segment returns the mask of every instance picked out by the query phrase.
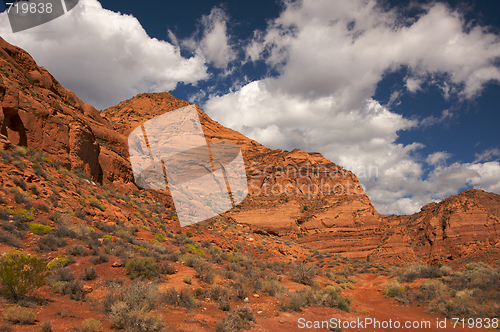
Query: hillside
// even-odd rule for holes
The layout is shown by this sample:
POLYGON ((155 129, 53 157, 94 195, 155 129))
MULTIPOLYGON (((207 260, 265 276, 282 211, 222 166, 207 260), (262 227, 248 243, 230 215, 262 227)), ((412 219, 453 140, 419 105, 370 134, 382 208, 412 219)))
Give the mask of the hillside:
MULTIPOLYGON (((318 321, 331 318, 354 320, 367 318, 435 321, 438 317, 496 317, 500 316, 498 275, 500 199, 498 195, 471 189, 428 206, 412 216, 386 216, 378 214, 354 174, 317 153, 272 150, 214 121, 198 108, 203 130, 209 141, 229 141, 238 144, 243 152, 249 188, 249 196, 233 210, 195 225, 181 228, 168 190, 142 190, 135 185, 128 156, 127 135, 141 122, 188 104, 168 93, 142 94, 100 112, 63 87, 24 51, 0 39, 0 175, 0 253, 12 253, 13 248, 37 256, 50 270, 44 285, 32 293, 16 296, 0 282, 0 331, 31 331, 34 327, 21 325, 10 311, 21 312, 15 303, 32 311, 37 318, 26 322, 44 331, 91 331, 124 329, 130 331, 160 331, 165 324, 175 331, 238 331, 245 328, 255 331, 302 330, 297 323, 300 317, 318 321), (101 328, 84 327, 89 318, 100 320, 101 328), (405 266, 410 262, 435 264, 405 266), (402 269, 389 267, 395 263, 402 269), (470 264, 479 261, 490 264, 470 264)), ((0 265, 7 261, 7 256, 1 256, 0 265)), ((24 264, 22 271, 32 270, 24 264)))

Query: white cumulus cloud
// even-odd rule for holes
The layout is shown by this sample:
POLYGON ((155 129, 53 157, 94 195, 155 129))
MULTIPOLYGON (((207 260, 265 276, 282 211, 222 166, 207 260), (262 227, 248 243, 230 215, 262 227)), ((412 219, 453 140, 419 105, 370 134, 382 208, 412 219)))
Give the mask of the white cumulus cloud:
MULTIPOLYGON (((407 146, 397 143, 398 131, 434 125, 452 119, 453 113, 444 109, 440 117, 429 117, 420 121, 405 118, 372 99, 378 84, 386 73, 405 67, 410 73, 405 80, 408 91, 417 92, 425 81, 439 85, 446 99, 451 91, 464 98, 472 98, 478 95, 486 82, 500 79, 500 72, 494 63, 500 55, 500 43, 497 36, 478 26, 466 32, 462 16, 439 2, 425 7, 421 15, 412 20, 403 17, 394 9, 386 12, 372 0, 335 1, 325 0, 304 0, 299 2, 286 2, 286 7, 279 17, 270 23, 266 31, 256 32, 254 40, 246 46, 248 61, 263 60, 278 72, 277 76, 254 81, 225 95, 212 95, 204 109, 218 121, 251 137, 272 148, 291 149, 297 147, 310 151, 319 151, 331 160, 360 174, 360 180, 378 211, 382 213, 412 213, 428 202, 446 197, 467 186, 487 188, 499 193, 500 173, 494 171, 497 164, 445 164, 450 155, 443 151, 423 158, 418 154, 423 145, 417 142, 407 146), (377 176, 367 174, 368 169, 377 170, 377 176), (445 82, 438 82, 437 77, 445 77, 445 82)), ((394 93, 388 107, 399 98, 394 93)))
POLYGON ((182 58, 179 47, 166 42, 149 37, 137 19, 132 16, 113 12, 102 8, 101 4, 95 0, 80 0, 77 6, 66 14, 48 23, 22 32, 12 33, 6 13, 0 14, 0 33, 5 40, 24 49, 32 55, 39 65, 46 68, 67 88, 71 89, 84 101, 100 109, 113 105, 138 93, 166 91, 174 89, 179 82, 194 83, 207 78, 207 70, 204 57, 200 55, 189 58, 182 58))

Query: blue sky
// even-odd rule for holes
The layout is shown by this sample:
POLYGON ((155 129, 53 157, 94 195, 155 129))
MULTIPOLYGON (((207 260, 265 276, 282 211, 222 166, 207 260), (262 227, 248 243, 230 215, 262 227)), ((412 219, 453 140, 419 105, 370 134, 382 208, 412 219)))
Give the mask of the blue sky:
POLYGON ((466 188, 478 188, 500 194, 499 102, 500 98, 500 4, 496 1, 393 1, 358 0, 248 1, 151 1, 145 2, 115 0, 80 0, 78 6, 62 17, 36 28, 13 34, 5 14, 0 14, 0 35, 9 42, 25 49, 66 87, 72 90, 84 101, 101 110, 142 92, 169 91, 176 97, 197 103, 215 120, 252 138, 271 148, 291 149, 299 148, 312 152, 320 152, 333 161, 355 172, 379 212, 405 214, 416 212, 425 204, 457 193, 466 188), (368 175, 368 168, 379 170, 368 175))

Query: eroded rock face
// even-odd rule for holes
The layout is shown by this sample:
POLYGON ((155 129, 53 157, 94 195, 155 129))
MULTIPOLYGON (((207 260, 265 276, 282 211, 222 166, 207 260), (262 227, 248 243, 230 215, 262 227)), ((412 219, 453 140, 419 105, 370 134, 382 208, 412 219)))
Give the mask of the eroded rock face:
POLYGON ((90 105, 84 103, 71 91, 64 88, 43 67, 38 67, 30 55, 21 49, 11 45, 0 38, 0 125, 0 133, 8 138, 12 144, 46 152, 50 159, 56 160, 69 169, 81 169, 95 181, 106 183, 116 182, 126 184, 132 181, 131 171, 127 161, 125 137, 115 132, 110 124, 102 118, 97 110, 90 105), (118 152, 114 154, 107 150, 103 153, 101 145, 112 141, 114 147, 118 152))
MULTIPOLYGON (((355 258, 404 262, 416 260, 439 262, 462 257, 489 247, 500 247, 500 199, 498 195, 475 190, 469 190, 438 203, 427 204, 419 213, 409 216, 385 216, 379 215, 362 189, 355 175, 316 153, 309 153, 297 149, 292 151, 271 150, 233 130, 223 127, 198 108, 198 112, 207 141, 228 141, 239 145, 243 152, 250 194, 238 207, 226 213, 225 217, 246 225, 256 233, 285 237, 314 248, 355 258)), ((177 99, 168 93, 141 94, 101 112, 83 102, 72 92, 64 88, 43 67, 38 67, 33 59, 23 50, 7 43, 0 37, 0 146, 23 145, 31 149, 44 151, 50 159, 56 160, 69 169, 81 168, 96 181, 113 186, 120 191, 136 190, 128 156, 127 136, 139 124, 166 112, 188 105, 188 102, 177 99)), ((172 207, 171 197, 167 191, 149 191, 153 198, 168 208, 172 207)))

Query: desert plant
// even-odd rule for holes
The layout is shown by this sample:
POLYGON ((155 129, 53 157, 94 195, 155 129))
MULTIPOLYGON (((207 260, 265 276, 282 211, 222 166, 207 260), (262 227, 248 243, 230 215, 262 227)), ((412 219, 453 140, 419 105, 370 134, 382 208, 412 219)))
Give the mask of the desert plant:
POLYGON ((234 312, 229 314, 216 324, 215 329, 218 332, 237 332, 241 330, 250 328, 250 323, 251 321, 255 322, 256 320, 251 308, 245 307, 237 308, 234 312))
POLYGON ((10 232, 4 231, 5 232, 0 232, 0 243, 2 243, 12 247, 16 247, 18 248, 22 247, 23 244, 20 238, 14 234, 10 232))
POLYGON ((384 293, 386 297, 393 298, 398 296, 403 292, 405 292, 405 288, 399 284, 400 283, 396 280, 392 280, 387 283, 385 288, 383 289, 383 293, 384 293))
POLYGON ((96 265, 108 262, 109 261, 108 256, 107 256, 103 254, 98 254, 100 255, 90 257, 90 262, 95 265, 96 265))
POLYGON ((50 270, 54 269, 55 268, 60 268, 64 267, 70 263, 70 260, 62 255, 59 255, 47 264, 47 269, 50 270))
POLYGON ((34 324, 35 320, 35 315, 33 311, 29 309, 16 305, 7 309, 2 315, 4 318, 14 324, 34 324))
POLYGON ((40 324, 40 328, 41 332, 53 332, 52 327, 51 321, 45 321, 40 324))
POLYGON ((16 300, 36 289, 44 285, 47 274, 47 264, 35 255, 30 255, 25 252, 12 250, 0 257, 0 286, 2 291, 6 296, 14 298, 16 300))
POLYGON ((97 320, 93 318, 88 318, 83 321, 79 328, 75 329, 79 332, 96 332, 101 331, 102 327, 100 321, 97 320))
POLYGON ((135 258, 126 263, 125 267, 131 279, 134 279, 140 277, 148 279, 153 279, 159 277, 161 274, 162 270, 161 266, 157 262, 150 258, 135 258))
POLYGON ((84 256, 88 254, 87 250, 83 245, 79 244, 75 244, 70 247, 67 248, 66 253, 67 255, 80 256, 84 256))
POLYGON ((38 239, 37 243, 39 250, 44 252, 49 251, 55 251, 62 247, 66 246, 67 243, 65 239, 58 237, 54 233, 57 231, 54 231, 49 234, 38 239))
POLYGON ((33 223, 28 226, 31 232, 38 235, 44 235, 52 231, 52 227, 45 225, 37 223, 33 223))
POLYGON ((81 277, 82 280, 93 280, 97 278, 97 274, 95 269, 94 267, 87 268, 85 268, 83 273, 81 277))
POLYGON ((64 282, 68 282, 74 280, 74 274, 69 267, 61 267, 57 268, 54 268, 50 277, 49 278, 49 283, 52 284, 62 281, 64 282))
POLYGON ((290 272, 291 278, 293 281, 307 285, 310 285, 316 275, 316 268, 314 265, 308 264, 298 263, 296 263, 291 266, 292 271, 290 272))

